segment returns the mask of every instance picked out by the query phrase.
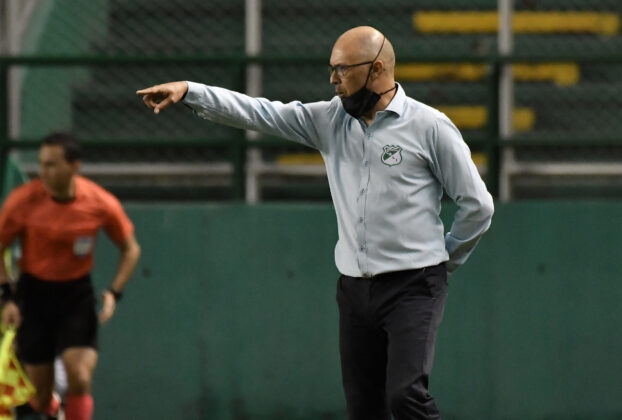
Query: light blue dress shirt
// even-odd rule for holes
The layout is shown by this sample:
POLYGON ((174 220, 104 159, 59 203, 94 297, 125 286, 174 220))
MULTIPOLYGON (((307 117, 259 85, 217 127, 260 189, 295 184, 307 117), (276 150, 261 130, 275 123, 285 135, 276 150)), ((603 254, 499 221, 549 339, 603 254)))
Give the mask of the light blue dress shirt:
POLYGON ((338 223, 338 241, 335 248, 335 259, 338 270, 343 274, 355 277, 368 277, 383 273, 431 266, 447 261, 447 271, 452 272, 467 259, 483 233, 489 228, 493 212, 493 201, 471 158, 469 149, 455 126, 444 114, 407 96, 399 84, 396 94, 386 109, 377 113, 374 121, 368 128, 363 119, 355 119, 345 112, 338 96, 329 101, 311 103, 270 101, 264 98, 256 98, 221 88, 188 82, 188 91, 184 100, 198 115, 213 122, 281 137, 312 147, 320 152, 324 160, 338 223), (458 206, 450 231, 445 236, 440 214, 443 188, 458 206))

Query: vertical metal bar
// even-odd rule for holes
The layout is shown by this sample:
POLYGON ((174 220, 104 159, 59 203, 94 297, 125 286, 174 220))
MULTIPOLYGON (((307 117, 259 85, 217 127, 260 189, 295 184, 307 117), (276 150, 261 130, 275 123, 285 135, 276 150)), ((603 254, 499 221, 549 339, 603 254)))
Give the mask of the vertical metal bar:
POLYGON ((16 0, 7 0, 5 5, 6 19, 6 30, 5 34, 6 46, 5 50, 9 53, 14 53, 17 41, 18 34, 19 16, 18 9, 19 5, 16 0))
POLYGON ((0 61, 0 198, 5 193, 4 188, 7 163, 8 151, 7 143, 9 139, 8 126, 8 104, 7 100, 8 94, 8 63, 0 61))
POLYGON ((8 7, 6 4, 6 1, 4 2, 0 0, 0 54, 5 54, 8 50, 9 38, 8 7))
MULTIPOLYGON (((245 7, 246 31, 246 55, 250 57, 260 55, 262 48, 262 29, 261 0, 245 0, 245 7)), ((261 168, 262 158, 261 151, 256 148, 251 148, 247 151, 246 190, 246 201, 249 203, 257 203, 260 199, 260 192, 259 179, 261 168)), ((251 96, 260 96, 262 91, 262 66, 257 63, 253 63, 247 66, 246 79, 246 93, 251 96)), ((258 138, 258 133, 250 131, 246 131, 246 138, 252 140, 258 138)))
POLYGON ((498 34, 498 51, 500 55, 510 55, 513 51, 513 28, 512 24, 513 16, 513 0, 498 0, 499 25, 498 34))
MULTIPOLYGON (((247 134, 241 130, 235 130, 241 134, 236 136, 231 151, 230 158, 233 165, 233 170, 232 189, 233 199, 237 201, 243 201, 246 196, 246 190, 247 186, 245 181, 247 156, 246 142, 247 134)), ((246 86, 247 82, 246 71, 247 61, 243 60, 235 63, 231 68, 237 76, 238 82, 237 81, 238 91, 242 92, 246 91, 246 86)))
MULTIPOLYGON (((506 201, 511 198, 510 177, 508 170, 514 160, 512 150, 508 150, 502 145, 503 141, 511 137, 514 131, 513 123, 514 105, 514 96, 512 66, 511 62, 505 61, 500 64, 498 85, 499 93, 498 100, 499 142, 498 147, 503 150, 502 155, 503 162, 501 163, 502 169, 499 173, 499 196, 502 201, 506 201)), ((499 16, 498 45, 498 52, 500 57, 506 57, 511 55, 513 51, 513 0, 498 0, 499 16)))
MULTIPOLYGON (((513 131, 513 103, 514 103, 512 70, 511 63, 505 62, 501 64, 501 72, 499 82, 500 95, 499 100, 499 114, 500 118, 499 125, 501 137, 504 139, 512 135, 513 131)), ((512 26, 512 21, 513 9, 512 0, 498 0, 499 14, 498 49, 499 56, 504 57, 511 55, 513 51, 512 26)))

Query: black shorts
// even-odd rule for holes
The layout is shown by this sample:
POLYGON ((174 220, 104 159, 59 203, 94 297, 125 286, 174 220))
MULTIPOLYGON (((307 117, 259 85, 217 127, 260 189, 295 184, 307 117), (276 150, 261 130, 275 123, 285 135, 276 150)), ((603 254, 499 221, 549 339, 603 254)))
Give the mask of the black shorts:
POLYGON ((29 364, 50 363, 65 350, 72 347, 89 347, 97 349, 97 337, 98 323, 95 309, 96 301, 90 276, 86 275, 80 279, 63 282, 56 282, 44 281, 27 274, 21 274, 17 289, 17 301, 21 311, 22 321, 17 333, 18 355, 23 362, 29 364))

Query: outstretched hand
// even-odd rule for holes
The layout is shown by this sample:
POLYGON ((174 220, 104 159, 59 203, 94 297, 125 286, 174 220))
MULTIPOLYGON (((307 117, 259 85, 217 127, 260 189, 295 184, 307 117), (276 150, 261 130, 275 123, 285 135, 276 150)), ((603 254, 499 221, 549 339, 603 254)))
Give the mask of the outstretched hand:
POLYGON ((139 90, 135 93, 143 96, 143 100, 149 109, 153 109, 155 114, 159 114, 161 110, 172 104, 179 102, 188 90, 188 84, 184 81, 177 81, 153 86, 149 88, 139 90))

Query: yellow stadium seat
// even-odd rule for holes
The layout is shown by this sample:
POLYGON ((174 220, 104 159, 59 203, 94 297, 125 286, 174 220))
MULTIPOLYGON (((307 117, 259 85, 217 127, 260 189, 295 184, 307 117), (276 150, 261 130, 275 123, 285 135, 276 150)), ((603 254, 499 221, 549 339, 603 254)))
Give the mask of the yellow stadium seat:
MULTIPOLYGON (((486 106, 436 106, 435 108, 446 114, 459 129, 481 129, 485 127, 488 121, 488 110, 486 106)), ((528 131, 533 128, 535 121, 535 113, 533 109, 518 107, 514 109, 513 122, 515 131, 520 132, 528 131)))
MULTIPOLYGON (((610 36, 617 34, 620 28, 620 19, 618 13, 608 12, 564 11, 552 11, 550 12, 514 12, 513 17, 513 29, 515 33, 589 33, 610 36)), ((499 20, 497 11, 474 11, 456 12, 424 11, 413 14, 413 23, 415 30, 421 33, 488 33, 497 32, 499 20)))
MULTIPOLYGON (((463 129, 480 129, 485 128, 488 120, 488 109, 484 106, 437 106, 435 108, 444 113, 449 117, 458 128, 463 129)), ((323 165, 324 161, 320 153, 316 152, 305 153, 284 153, 277 156, 276 161, 277 165, 323 165)), ((535 112, 529 108, 515 108, 514 113, 514 130, 518 132, 523 132, 532 129, 535 122, 535 112)), ((485 154, 478 154, 474 153, 472 157, 478 167, 485 166, 486 162, 486 158, 485 154)))
POLYGON ((485 127, 488 119, 488 114, 486 106, 436 106, 435 108, 447 115, 458 128, 465 129, 476 129, 485 127))
POLYGON ((487 166, 487 156, 485 153, 481 152, 474 152, 471 157, 473 161, 480 171, 487 166))
POLYGON ((546 81, 551 80, 560 85, 572 85, 578 83, 580 76, 580 72, 579 65, 575 63, 543 63, 535 64, 517 63, 512 66, 514 80, 523 81, 546 81))
MULTIPOLYGON (((395 78, 399 81, 420 81, 443 80, 473 81, 482 80, 487 74, 487 64, 468 63, 407 63, 397 64, 395 70, 395 78)), ((535 64, 519 63, 513 65, 514 79, 520 81, 553 81, 559 85, 569 85, 576 84, 580 79, 580 70, 578 64, 565 62, 536 63, 535 64)))
POLYGON ((483 79, 487 71, 487 65, 483 64, 467 63, 405 63, 401 64, 397 64, 395 68, 395 80, 412 81, 447 80, 474 81, 483 79))
POLYGON ((282 165, 323 165, 324 163, 323 159, 320 153, 288 153, 279 155, 276 160, 277 164, 282 165))

